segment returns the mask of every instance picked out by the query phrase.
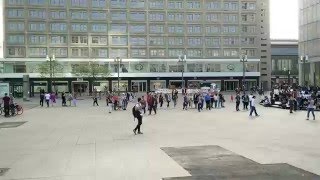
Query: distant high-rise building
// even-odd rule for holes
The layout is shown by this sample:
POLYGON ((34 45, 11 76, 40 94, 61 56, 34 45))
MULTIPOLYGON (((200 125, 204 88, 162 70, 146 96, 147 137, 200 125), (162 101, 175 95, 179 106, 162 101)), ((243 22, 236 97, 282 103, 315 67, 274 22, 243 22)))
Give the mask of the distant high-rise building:
POLYGON ((320 6, 319 1, 315 1, 299 0, 299 15, 300 19, 299 24, 299 53, 300 57, 299 72, 299 81, 300 85, 313 85, 320 86, 320 53, 319 49, 320 45, 320 6))
POLYGON ((215 82, 223 90, 233 90, 238 87, 242 86, 243 70, 245 69, 246 87, 262 86, 267 90, 271 85, 271 66, 269 22, 269 0, 3 0, 4 21, 4 58, 1 62, 0 70, 4 79, 18 85, 22 79, 22 74, 29 73, 31 80, 31 92, 37 92, 41 88, 47 89, 47 78, 41 78, 37 70, 38 63, 46 61, 46 56, 55 55, 56 60, 64 65, 64 72, 55 80, 56 86, 61 91, 75 91, 79 89, 86 92, 95 87, 99 90, 106 88, 112 90, 117 88, 117 78, 118 64, 113 60, 117 57, 122 59, 120 70, 120 90, 134 90, 142 92, 163 88, 199 87, 200 82, 215 82), (80 63, 87 63, 91 61, 95 61, 110 68, 111 72, 110 80, 99 79, 93 84, 88 82, 87 78, 78 78, 71 72, 73 67, 80 63), (240 59, 241 55, 246 55, 247 61, 244 68, 240 59), (178 56, 186 59, 185 63, 178 63, 178 56), (183 84, 181 77, 184 71, 183 84))

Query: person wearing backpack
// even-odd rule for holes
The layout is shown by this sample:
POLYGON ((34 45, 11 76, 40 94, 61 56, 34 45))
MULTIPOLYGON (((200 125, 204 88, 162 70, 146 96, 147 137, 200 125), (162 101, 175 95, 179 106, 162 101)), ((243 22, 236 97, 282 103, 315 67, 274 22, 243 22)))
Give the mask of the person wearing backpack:
POLYGON ((137 104, 133 107, 132 111, 134 118, 135 121, 135 117, 138 121, 138 123, 134 130, 133 131, 136 136, 137 132, 138 130, 138 134, 144 134, 141 132, 141 128, 140 130, 142 123, 142 116, 141 109, 142 111, 142 106, 140 100, 141 102, 141 98, 138 98, 138 100, 137 104))

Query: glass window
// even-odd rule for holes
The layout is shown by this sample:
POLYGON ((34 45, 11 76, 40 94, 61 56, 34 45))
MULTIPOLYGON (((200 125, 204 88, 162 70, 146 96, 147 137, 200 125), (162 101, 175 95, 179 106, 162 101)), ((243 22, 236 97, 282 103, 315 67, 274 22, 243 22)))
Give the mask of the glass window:
POLYGON ((242 49, 243 52, 249 56, 247 57, 255 57, 256 55, 256 49, 242 49))
POLYGON ((107 45, 108 44, 108 40, 107 36, 93 36, 92 39, 92 44, 107 45))
POLYGON ((10 5, 24 5, 24 1, 26 0, 7 0, 7 3, 10 5))
POLYGON ((144 25, 130 25, 130 33, 145 33, 146 31, 146 26, 144 25))
POLYGON ((29 56, 41 57, 39 56, 44 57, 47 55, 47 48, 29 48, 29 56))
POLYGON ((227 57, 239 57, 239 49, 224 49, 223 51, 223 55, 227 57))
POLYGON ((184 37, 168 37, 168 44, 171 46, 180 46, 184 45, 184 37))
POLYGON ((189 13, 191 14, 187 14, 187 21, 190 22, 201 21, 201 14, 199 13, 189 13))
POLYGON ((74 19, 80 19, 84 20, 88 19, 87 11, 71 11, 71 18, 74 19))
POLYGON ((187 66, 187 72, 203 72, 203 64, 201 63, 188 63, 187 66))
POLYGON ((189 25, 188 24, 187 29, 188 34, 200 34, 202 32, 201 25, 189 25))
POLYGON ((46 24, 44 23, 36 23, 33 22, 29 23, 29 31, 39 31, 37 32, 42 31, 46 31, 46 24))
POLYGON ((98 8, 96 7, 102 8, 106 7, 106 0, 92 0, 92 7, 98 8))
POLYGON ((29 5, 38 5, 36 6, 45 5, 47 1, 47 0, 29 0, 29 5))
POLYGON ((187 52, 187 56, 190 57, 202 57, 202 49, 188 49, 187 52))
POLYGON ((164 1, 162 0, 149 0, 149 8, 152 9, 164 9, 164 1))
POLYGON ((201 4, 200 1, 188 1, 187 4, 187 8, 190 9, 200 9, 201 8, 201 4))
POLYGON ((55 10, 50 12, 51 16, 51 19, 66 19, 66 12, 64 11, 55 10))
POLYGON ((10 44, 24 44, 24 35, 8 35, 7 38, 7 43, 10 44))
POLYGON ((148 33, 164 33, 164 25, 149 25, 149 30, 150 32, 148 33))
POLYGON ((150 49, 150 56, 153 57, 165 57, 166 56, 165 49, 150 49))
POLYGON ((8 47, 7 50, 7 55, 10 57, 25 57, 25 48, 23 47, 8 47))
POLYGON ((188 37, 188 45, 191 46, 202 46, 202 37, 188 37))
POLYGON ((121 48, 117 49, 111 49, 109 58, 113 58, 118 57, 124 58, 128 57, 128 53, 127 49, 121 48))
POLYGON ((113 20, 125 21, 127 19, 126 14, 126 12, 122 12, 116 11, 118 12, 111 12, 111 20, 112 20, 115 21, 113 20))
POLYGON ((239 7, 237 6, 239 5, 238 2, 225 2, 224 5, 224 10, 231 11, 237 11, 239 7))
POLYGON ((184 19, 184 14, 182 13, 168 13, 168 17, 167 17, 169 21, 183 21, 184 19))
POLYGON ((242 37, 241 40, 241 44, 244 45, 254 45, 255 43, 255 38, 253 37, 242 37))
POLYGON ((125 36, 113 36, 112 35, 111 40, 112 45, 127 45, 127 37, 125 36))
POLYGON ((24 9, 8 9, 7 12, 7 17, 10 18, 23 18, 24 16, 24 9))
POLYGON ((220 33, 220 26, 218 25, 210 25, 206 26, 206 33, 209 34, 213 34, 220 33))
POLYGON ((119 8, 126 7, 127 0, 110 0, 111 9, 112 8, 119 8))
POLYGON ((88 0, 71 0, 71 6, 74 7, 87 7, 88 6, 87 1, 88 0))
POLYGON ((66 6, 66 0, 50 0, 50 5, 57 6, 66 6))
POLYGON ((50 39, 51 44, 66 44, 67 42, 67 36, 65 35, 52 35, 50 38, 50 39))
MULTIPOLYGON (((166 67, 166 62, 162 62, 156 63, 156 62, 154 63, 150 63, 150 72, 166 72, 167 66, 166 67)), ((164 86, 162 87, 165 87, 165 79, 164 82, 164 86)))
POLYGON ((223 26, 223 33, 232 34, 234 34, 238 32, 238 26, 223 26))
POLYGON ((149 44, 150 46, 159 45, 165 45, 165 38, 163 37, 150 37, 149 40, 149 44))
POLYGON ((92 48, 92 56, 94 57, 98 57, 107 58, 108 56, 108 49, 106 48, 92 48))
POLYGON ((208 63, 210 64, 206 64, 205 67, 205 72, 221 72, 221 66, 222 65, 218 64, 208 63))
POLYGON ((208 1, 206 2, 206 6, 208 10, 219 10, 221 7, 221 2, 219 1, 213 0, 215 1, 208 1))
POLYGON ((255 18, 256 20, 255 15, 256 14, 242 14, 241 17, 242 22, 251 22, 251 23, 256 21, 255 18))
POLYGON ((145 6, 145 0, 130 0, 129 2, 130 8, 144 8, 145 6))
POLYGON ((149 16, 149 20, 152 21, 164 21, 165 14, 163 13, 150 13, 149 16))
POLYGON ((89 53, 88 48, 71 48, 71 55, 74 57, 88 57, 89 55, 89 53))
POLYGON ((17 31, 24 31, 25 29, 24 22, 8 22, 8 31, 14 32, 17 31))
POLYGON ((146 37, 130 37, 130 45, 133 46, 145 46, 146 44, 146 37))
POLYGON ((146 49, 131 49, 131 57, 145 57, 146 55, 146 49))
POLYGON ((219 57, 220 55, 220 51, 221 53, 220 49, 208 49, 207 48, 206 53, 207 58, 214 57, 219 57))
POLYGON ((107 32, 107 24, 92 24, 92 31, 95 32, 107 32))
POLYGON ((67 57, 68 53, 67 55, 67 48, 50 48, 51 52, 51 54, 53 54, 57 57, 67 57))
POLYGON ((227 23, 234 23, 238 22, 238 15, 236 14, 224 14, 224 22, 227 23))
POLYGON ((169 57, 173 57, 176 58, 184 53, 184 49, 170 49, 172 48, 168 49, 168 55, 169 57))
POLYGON ((29 18, 42 19, 46 19, 46 10, 40 9, 36 9, 38 10, 29 10, 29 18))
POLYGON ((242 25, 242 29, 241 27, 242 33, 250 33, 248 34, 254 33, 252 34, 256 33, 256 26, 248 25, 242 25))
POLYGON ((145 17, 145 12, 131 12, 130 15, 130 20, 135 21, 145 21, 146 20, 145 17))
POLYGON ((67 30, 67 24, 65 23, 51 23, 51 31, 54 32, 66 32, 67 30))
POLYGON ((206 46, 211 47, 220 47, 220 38, 218 37, 207 37, 206 36, 205 41, 206 46))
POLYGON ((111 24, 111 27, 110 32, 115 33, 126 33, 127 31, 127 25, 125 24, 111 24))
POLYGON ((184 27, 181 25, 168 25, 168 32, 173 34, 178 33, 184 33, 184 27))
POLYGON ((220 18, 220 15, 216 13, 211 13, 206 15, 206 20, 209 22, 219 22, 220 18))
POLYGON ((29 35, 29 44, 46 44, 47 40, 47 39, 46 35, 29 35))
POLYGON ((254 2, 242 2, 242 10, 255 10, 256 8, 256 3, 254 2))
POLYGON ((87 24, 72 24, 71 27, 73 32, 87 32, 87 24))
POLYGON ((77 36, 75 35, 71 37, 71 43, 74 44, 88 44, 88 37, 86 36, 77 36))
POLYGON ((168 1, 168 9, 183 9, 183 1, 168 1))
POLYGON ((223 44, 229 46, 239 45, 239 37, 224 37, 223 40, 223 44))
POLYGON ((104 11, 95 11, 91 12, 91 19, 96 20, 106 20, 107 16, 107 13, 104 11))

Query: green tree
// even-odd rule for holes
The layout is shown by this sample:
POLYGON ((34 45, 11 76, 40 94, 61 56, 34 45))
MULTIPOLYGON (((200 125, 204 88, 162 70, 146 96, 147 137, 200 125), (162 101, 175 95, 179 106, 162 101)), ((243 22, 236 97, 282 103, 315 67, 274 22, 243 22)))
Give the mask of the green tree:
POLYGON ((72 68, 72 74, 73 74, 78 77, 80 77, 89 78, 92 84, 99 78, 105 79, 109 77, 110 75, 110 71, 107 65, 105 64, 100 64, 96 62, 88 62, 90 63, 85 63, 74 65, 72 68))
POLYGON ((46 61, 42 63, 37 65, 36 70, 40 75, 41 77, 46 78, 53 78, 53 79, 50 79, 49 82, 48 91, 57 90, 53 87, 52 89, 52 80, 53 80, 53 84, 55 84, 54 78, 59 76, 60 74, 60 77, 63 73, 64 66, 60 63, 56 61, 51 61, 51 65, 50 66, 50 61, 46 61))

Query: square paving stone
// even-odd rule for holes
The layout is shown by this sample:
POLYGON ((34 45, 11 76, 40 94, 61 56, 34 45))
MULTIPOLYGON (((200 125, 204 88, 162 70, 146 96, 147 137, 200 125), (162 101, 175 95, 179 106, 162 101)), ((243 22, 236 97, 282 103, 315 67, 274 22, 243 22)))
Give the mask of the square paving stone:
POLYGON ((13 128, 18 127, 24 124, 25 123, 27 122, 3 122, 1 123, 0 124, 0 128, 13 128))
POLYGON ((8 168, 0 168, 0 176, 6 175, 4 174, 10 169, 8 168))

